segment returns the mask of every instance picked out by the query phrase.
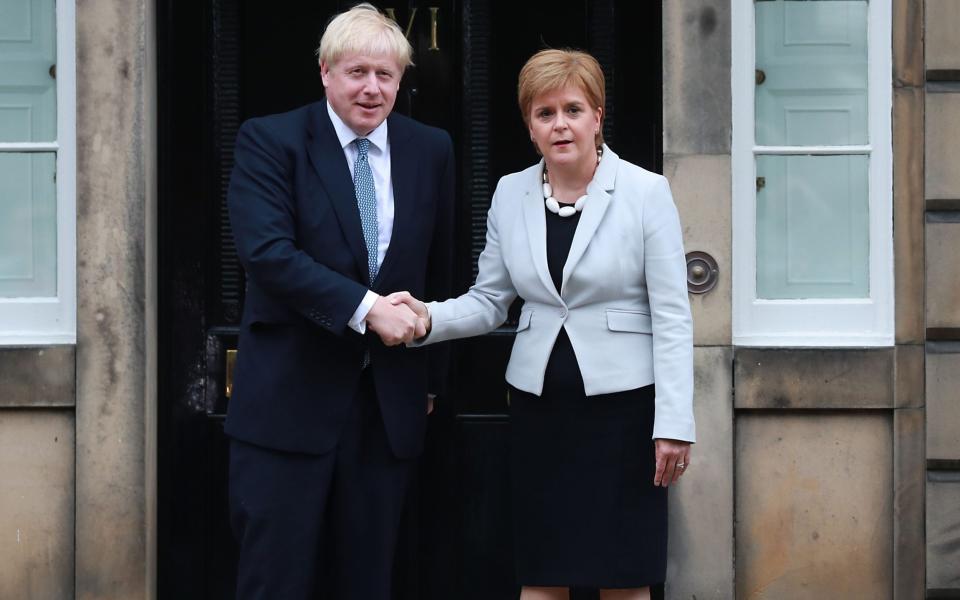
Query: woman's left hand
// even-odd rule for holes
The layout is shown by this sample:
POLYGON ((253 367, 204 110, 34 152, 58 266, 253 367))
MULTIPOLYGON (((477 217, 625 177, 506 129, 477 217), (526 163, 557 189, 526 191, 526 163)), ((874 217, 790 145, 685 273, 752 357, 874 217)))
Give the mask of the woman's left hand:
POLYGON ((654 486, 668 487, 672 482, 677 482, 690 466, 691 444, 685 441, 657 438, 655 442, 656 470, 654 481, 654 486))

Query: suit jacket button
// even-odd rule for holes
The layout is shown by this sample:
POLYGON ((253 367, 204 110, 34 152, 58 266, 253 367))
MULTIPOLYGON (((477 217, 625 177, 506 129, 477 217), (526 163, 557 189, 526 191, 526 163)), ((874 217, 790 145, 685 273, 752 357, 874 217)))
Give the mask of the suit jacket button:
POLYGON ((565 319, 568 315, 568 313, 566 309, 562 309, 560 313, 561 318, 565 319))

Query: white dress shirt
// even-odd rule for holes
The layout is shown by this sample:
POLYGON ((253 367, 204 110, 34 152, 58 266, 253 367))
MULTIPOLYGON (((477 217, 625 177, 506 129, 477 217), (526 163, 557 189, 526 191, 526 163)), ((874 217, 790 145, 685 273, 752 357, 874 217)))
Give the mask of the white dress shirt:
MULTIPOLYGON (((391 174, 391 159, 387 125, 386 120, 366 136, 357 135, 334 111, 328 101, 327 110, 342 149, 352 178, 358 151, 355 140, 364 137, 369 140, 368 159, 375 185, 378 232, 377 266, 381 266, 391 240, 394 217, 394 199, 391 174)), ((366 331, 365 319, 369 311, 380 296, 369 289, 348 323, 349 327, 362 334, 366 331)))

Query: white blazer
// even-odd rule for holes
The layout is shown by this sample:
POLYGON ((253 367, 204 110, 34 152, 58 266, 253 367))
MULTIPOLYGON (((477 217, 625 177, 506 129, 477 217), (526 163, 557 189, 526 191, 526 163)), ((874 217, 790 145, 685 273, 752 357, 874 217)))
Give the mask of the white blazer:
POLYGON ((687 289, 685 258, 678 215, 666 178, 624 161, 605 145, 602 159, 587 189, 587 198, 563 271, 559 295, 549 273, 546 250, 546 223, 541 183, 543 162, 500 179, 488 213, 486 245, 479 259, 477 282, 461 297, 428 304, 433 325, 430 334, 415 345, 479 335, 495 329, 506 320, 509 307, 518 295, 525 300, 505 378, 514 387, 538 395, 542 392, 545 369, 559 331, 565 327, 578 362, 587 396, 629 390, 656 383, 656 396, 654 437, 694 441, 692 324, 687 289))

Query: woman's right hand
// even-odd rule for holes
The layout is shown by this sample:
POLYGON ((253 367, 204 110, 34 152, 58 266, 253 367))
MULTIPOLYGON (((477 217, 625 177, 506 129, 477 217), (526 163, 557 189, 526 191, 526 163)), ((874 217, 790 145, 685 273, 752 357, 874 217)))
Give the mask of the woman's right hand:
POLYGON ((426 333, 429 334, 431 327, 431 321, 429 312, 425 304, 421 301, 415 298, 406 291, 401 291, 390 294, 385 298, 393 305, 404 304, 408 306, 417 316, 423 323, 426 333))

